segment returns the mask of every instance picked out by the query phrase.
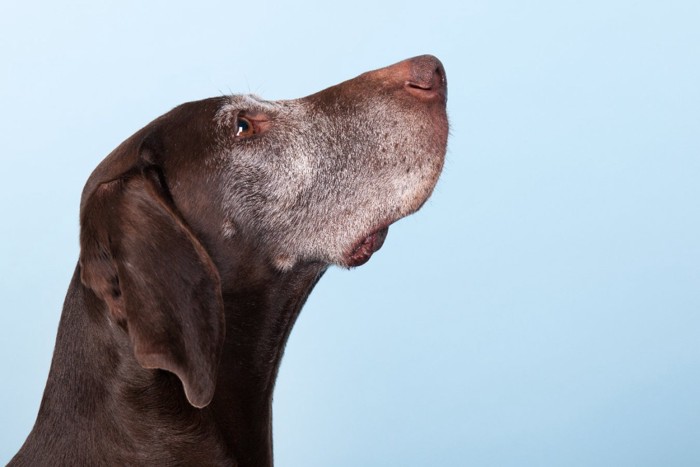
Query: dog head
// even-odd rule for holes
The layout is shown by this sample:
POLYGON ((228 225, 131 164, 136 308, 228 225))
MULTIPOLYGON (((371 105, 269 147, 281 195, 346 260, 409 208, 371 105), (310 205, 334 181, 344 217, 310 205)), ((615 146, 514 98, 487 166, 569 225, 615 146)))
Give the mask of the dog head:
POLYGON ((382 244, 390 224, 420 208, 432 192, 442 168, 447 142, 446 79, 443 67, 435 57, 422 56, 371 72, 307 97, 288 101, 266 101, 254 96, 228 96, 187 103, 158 118, 123 143, 100 164, 87 182, 81 203, 81 279, 106 305, 112 318, 129 334, 136 359, 142 367, 168 370, 180 377, 189 401, 198 408, 207 405, 213 396, 217 364, 224 337, 223 287, 234 288, 235 252, 244 249, 279 271, 289 270, 300 264, 317 263, 352 267, 365 263, 382 244))

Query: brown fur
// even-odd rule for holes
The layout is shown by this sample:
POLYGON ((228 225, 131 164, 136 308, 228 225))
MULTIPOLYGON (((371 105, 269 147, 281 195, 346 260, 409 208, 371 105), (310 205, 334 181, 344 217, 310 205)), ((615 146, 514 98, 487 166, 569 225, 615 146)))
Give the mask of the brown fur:
POLYGON ((447 141, 446 84, 443 66, 434 57, 423 56, 363 75, 303 99, 268 103, 253 96, 228 96, 184 104, 152 122, 123 143, 100 164, 86 184, 81 204, 81 255, 65 301, 49 377, 34 429, 10 465, 173 465, 272 466, 271 413, 272 392, 286 340, 308 294, 330 264, 352 267, 365 262, 381 245, 390 224, 420 208, 430 194, 441 171, 447 141))

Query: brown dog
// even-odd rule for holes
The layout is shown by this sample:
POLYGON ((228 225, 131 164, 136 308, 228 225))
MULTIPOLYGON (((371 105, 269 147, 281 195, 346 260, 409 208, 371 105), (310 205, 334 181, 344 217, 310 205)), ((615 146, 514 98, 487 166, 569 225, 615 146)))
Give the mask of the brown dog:
POLYGON ((86 183, 81 202, 81 256, 66 297, 50 373, 35 426, 10 466, 115 465, 272 466, 271 413, 272 393, 284 346, 305 299, 330 263, 350 268, 364 263, 382 245, 390 224, 416 211, 429 196, 442 169, 448 133, 445 71, 436 57, 422 56, 377 70, 299 100, 270 102, 251 96, 220 97, 185 104, 160 117, 125 141, 99 165, 86 183))

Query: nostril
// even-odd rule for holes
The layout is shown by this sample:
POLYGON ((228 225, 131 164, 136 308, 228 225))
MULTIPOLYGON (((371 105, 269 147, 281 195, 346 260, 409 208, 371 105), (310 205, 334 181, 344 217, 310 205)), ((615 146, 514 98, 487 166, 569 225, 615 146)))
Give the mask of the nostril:
POLYGON ((425 74, 424 76, 418 77, 414 76, 413 79, 408 81, 406 85, 416 88, 429 90, 440 86, 442 82, 442 74, 440 70, 436 69, 430 74, 425 74))
POLYGON ((446 97, 446 80, 444 71, 441 65, 432 63, 430 68, 418 65, 414 67, 411 79, 405 82, 405 86, 407 90, 418 97, 424 98, 441 97, 446 97))
POLYGON ((409 81, 406 83, 406 87, 407 86, 414 89, 423 90, 430 90, 433 88, 432 83, 417 83, 409 81))
POLYGON ((445 70, 440 60, 431 55, 422 55, 395 64, 385 68, 368 73, 367 76, 373 77, 385 85, 398 88, 416 98, 427 101, 438 101, 446 104, 447 94, 447 82, 445 70))

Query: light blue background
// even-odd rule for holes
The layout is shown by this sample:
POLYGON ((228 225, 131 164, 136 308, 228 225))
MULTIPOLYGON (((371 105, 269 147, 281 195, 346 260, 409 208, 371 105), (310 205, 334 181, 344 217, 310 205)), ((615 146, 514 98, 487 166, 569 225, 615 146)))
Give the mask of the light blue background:
POLYGON ((0 7, 0 402, 0 463, 9 460, 32 427, 46 379, 63 298, 78 255, 78 206, 81 187, 96 164, 116 145, 148 121, 182 102, 230 92, 254 92, 273 99, 301 97, 360 73, 426 52, 439 56, 447 68, 452 134, 445 171, 434 195, 421 212, 393 226, 383 249, 365 266, 353 271, 331 269, 312 295, 290 339, 276 390, 274 432, 278 466, 698 466, 700 459, 700 3, 693 1, 493 1, 213 2, 122 2, 4 2, 0 7))

